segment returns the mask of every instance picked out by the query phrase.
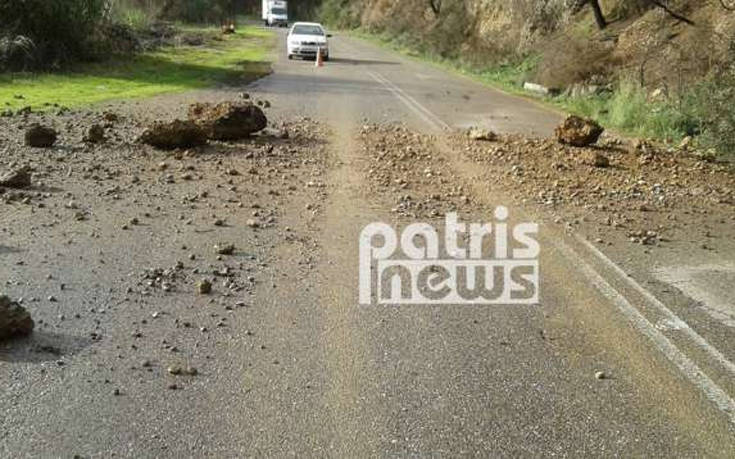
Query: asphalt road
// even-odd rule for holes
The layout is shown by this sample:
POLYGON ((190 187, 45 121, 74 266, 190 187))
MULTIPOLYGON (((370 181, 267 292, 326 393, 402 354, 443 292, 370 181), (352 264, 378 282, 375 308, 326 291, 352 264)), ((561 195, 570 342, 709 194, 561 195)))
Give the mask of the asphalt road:
MULTIPOLYGON (((178 219, 178 210, 152 224, 148 237, 67 244, 64 238, 43 239, 44 250, 27 254, 24 265, 15 265, 22 255, 9 250, 0 252, 5 283, 14 296, 48 296, 44 272, 75 286, 65 299, 66 316, 83 315, 78 325, 60 324, 43 338, 75 350, 62 357, 38 357, 24 349, 6 349, 0 356, 1 411, 0 456, 166 457, 323 456, 337 457, 412 456, 573 456, 732 457, 735 451, 731 333, 711 347, 706 331, 666 330, 655 326, 668 309, 662 310, 606 257, 592 251, 583 241, 550 227, 541 227, 540 300, 539 305, 358 305, 358 238, 365 224, 382 221, 399 223, 385 199, 370 194, 364 154, 358 134, 364 124, 401 122, 418 132, 440 135, 448 130, 476 125, 502 132, 547 136, 560 121, 560 115, 522 98, 506 95, 426 64, 416 62, 340 34, 332 40, 331 59, 322 69, 307 61, 288 61, 281 46, 273 74, 251 85, 250 94, 271 101, 276 118, 307 116, 327 126, 326 144, 314 147, 314 161, 325 151, 323 168, 294 170, 293 183, 315 182, 326 190, 318 200, 310 193, 268 194, 269 184, 261 185, 257 201, 275 206, 279 226, 297 234, 301 249, 281 231, 254 236, 244 228, 244 217, 230 216, 226 236, 257 258, 253 271, 257 282, 246 314, 231 316, 219 306, 237 301, 230 297, 212 305, 185 293, 126 303, 114 288, 140 266, 171 266, 182 257, 181 244, 207 251, 217 236, 201 232, 165 233, 178 219), (166 390, 166 356, 159 343, 172 333, 139 324, 142 311, 166 310, 177 328, 187 316, 197 325, 212 320, 211 309, 230 318, 224 334, 171 339, 202 374, 183 382, 183 390, 166 390), (92 320, 102 321, 110 338, 91 344, 84 336, 92 320), (151 376, 139 370, 127 371, 145 358, 135 345, 157 364, 151 376), (110 317, 85 320, 86 310, 110 307, 110 317), (78 262, 95 259, 105 250, 106 267, 78 262), (142 326, 148 345, 130 335, 142 326), (319 213, 305 210, 316 200, 319 213)), ((487 219, 488 209, 510 202, 475 175, 477 171, 437 140, 437 151, 446 157, 454 179, 474 198, 461 215, 487 219)), ((175 205, 177 200, 163 192, 140 199, 148 207, 175 205)), ((37 240, 18 231, 2 245, 19 248, 37 240)), ((534 218, 530 209, 510 207, 512 222, 534 218)), ((240 90, 235 88, 213 92, 215 98, 226 98, 240 90)), ((238 168, 248 167, 238 158, 230 159, 238 168)), ((201 207, 196 213, 204 218, 211 211, 201 207)), ((182 100, 205 97, 193 93, 182 100)))

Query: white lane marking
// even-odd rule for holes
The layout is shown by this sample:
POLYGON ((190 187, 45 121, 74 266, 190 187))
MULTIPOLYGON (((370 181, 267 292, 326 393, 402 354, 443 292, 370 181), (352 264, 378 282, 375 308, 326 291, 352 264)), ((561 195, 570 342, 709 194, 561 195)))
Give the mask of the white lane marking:
POLYGON ((663 315, 667 323, 678 325, 677 329, 684 333, 697 345, 709 354, 714 360, 728 371, 733 376, 735 376, 735 364, 729 360, 713 346, 674 313, 652 294, 633 279, 591 243, 582 236, 575 234, 575 238, 588 248, 600 261, 615 272, 627 283, 647 300, 659 313, 663 315))
MULTIPOLYGON (((732 284, 732 280, 735 279, 735 265, 727 264, 709 264, 694 266, 674 266, 662 268, 653 271, 652 273, 659 281, 670 284, 680 290, 683 294, 700 303, 702 309, 715 319, 730 327, 735 327, 735 304, 731 298, 724 298, 722 292, 717 291, 716 275, 727 276, 726 280, 719 282, 732 284)), ((726 295, 732 292, 724 293, 726 295)))
POLYGON ((575 265, 599 291, 616 305, 618 309, 633 325, 641 333, 650 339, 658 350, 664 354, 688 379, 704 393, 706 397, 728 416, 730 422, 735 425, 735 401, 711 379, 691 360, 681 351, 660 331, 649 322, 644 316, 598 273, 587 262, 583 261, 573 249, 561 241, 559 245, 570 261, 574 261, 575 265))
POLYGON ((439 130, 445 129, 449 129, 449 125, 442 120, 412 97, 380 74, 373 72, 368 72, 371 77, 384 86, 391 92, 409 108, 417 114, 421 118, 430 125, 439 130))

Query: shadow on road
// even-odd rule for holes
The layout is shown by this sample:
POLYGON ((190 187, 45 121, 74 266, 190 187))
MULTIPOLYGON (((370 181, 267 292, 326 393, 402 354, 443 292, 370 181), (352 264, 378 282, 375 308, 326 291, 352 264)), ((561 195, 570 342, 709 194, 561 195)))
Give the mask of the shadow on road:
POLYGON ((331 57, 329 63, 345 64, 350 65, 402 65, 398 62, 390 61, 375 60, 365 59, 359 59, 343 58, 331 57))
POLYGON ((14 253, 18 253, 23 251, 23 250, 13 247, 2 245, 0 243, 0 255, 14 253))
POLYGON ((12 340, 0 344, 0 362, 17 362, 38 363, 55 360, 59 361, 62 357, 72 355, 91 344, 92 340, 75 336, 41 331, 35 331, 29 337, 12 340))

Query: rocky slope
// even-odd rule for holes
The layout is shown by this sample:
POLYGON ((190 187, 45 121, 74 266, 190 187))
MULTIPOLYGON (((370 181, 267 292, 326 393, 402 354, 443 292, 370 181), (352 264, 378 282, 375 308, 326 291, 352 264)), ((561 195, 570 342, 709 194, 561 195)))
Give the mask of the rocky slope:
POLYGON ((608 26, 602 32, 596 25, 592 9, 587 6, 579 7, 581 0, 469 0, 465 1, 441 0, 407 0, 399 2, 388 0, 326 0, 323 5, 324 16, 343 26, 359 27, 400 37, 422 49, 450 57, 458 57, 481 64, 497 61, 532 53, 541 55, 541 64, 535 77, 545 84, 568 85, 594 77, 608 80, 621 74, 643 79, 644 83, 669 86, 684 78, 698 78, 725 58, 735 26, 735 15, 716 1, 699 2, 684 0, 664 2, 671 11, 692 21, 694 26, 680 20, 646 0, 600 0, 608 26))

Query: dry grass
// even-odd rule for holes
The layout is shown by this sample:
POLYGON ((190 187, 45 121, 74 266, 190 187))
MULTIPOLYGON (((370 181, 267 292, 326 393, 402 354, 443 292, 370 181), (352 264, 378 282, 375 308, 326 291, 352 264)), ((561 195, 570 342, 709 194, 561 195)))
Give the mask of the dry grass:
POLYGON ((535 78, 543 85, 554 88, 565 88, 577 83, 588 81, 592 79, 599 80, 608 80, 613 74, 618 63, 612 52, 612 48, 608 43, 599 41, 594 38, 569 35, 561 35, 544 47, 535 78))

